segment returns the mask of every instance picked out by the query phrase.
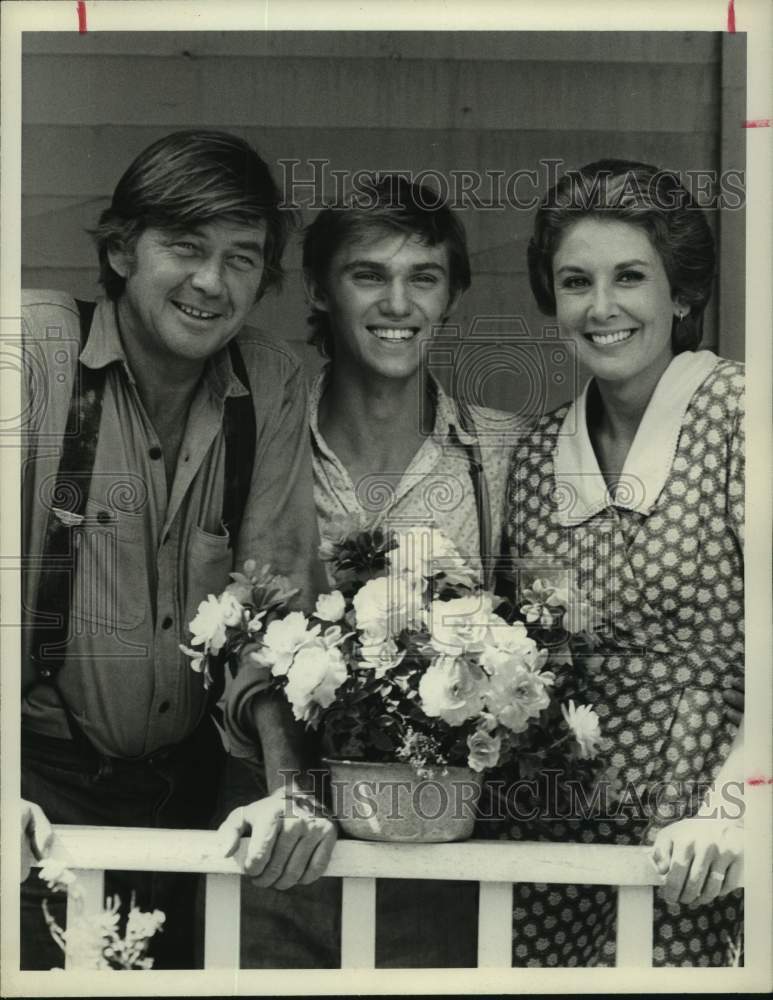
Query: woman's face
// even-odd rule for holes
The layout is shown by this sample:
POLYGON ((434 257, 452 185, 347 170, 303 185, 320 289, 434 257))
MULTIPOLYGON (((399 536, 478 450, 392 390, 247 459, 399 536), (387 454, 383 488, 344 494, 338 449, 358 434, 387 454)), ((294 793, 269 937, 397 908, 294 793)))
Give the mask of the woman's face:
POLYGON ((653 388, 673 357, 671 342, 672 318, 682 310, 673 296, 661 258, 642 228, 620 220, 586 217, 573 224, 563 235, 553 259, 554 286, 558 320, 563 332, 575 340, 579 358, 598 381, 619 384, 636 380, 642 389, 647 381, 653 388))

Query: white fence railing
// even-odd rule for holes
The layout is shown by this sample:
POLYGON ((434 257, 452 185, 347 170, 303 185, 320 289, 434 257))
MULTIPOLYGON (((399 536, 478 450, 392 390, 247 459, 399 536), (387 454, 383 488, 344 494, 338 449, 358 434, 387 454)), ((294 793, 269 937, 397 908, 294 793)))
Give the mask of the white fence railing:
MULTIPOLYGON (((326 875, 343 877, 341 944, 342 968, 375 968, 375 879, 380 878, 480 881, 478 967, 502 968, 511 966, 512 938, 512 886, 519 882, 610 885, 618 887, 617 926, 617 966, 648 967, 652 965, 653 887, 661 882, 650 861, 648 848, 629 846, 483 841, 431 845, 338 841, 326 875)), ((240 860, 246 840, 235 857, 224 859, 217 832, 73 826, 57 826, 50 855, 77 873, 84 914, 99 910, 103 904, 105 870, 198 873, 206 874, 205 949, 205 968, 239 968, 240 916, 240 860)))

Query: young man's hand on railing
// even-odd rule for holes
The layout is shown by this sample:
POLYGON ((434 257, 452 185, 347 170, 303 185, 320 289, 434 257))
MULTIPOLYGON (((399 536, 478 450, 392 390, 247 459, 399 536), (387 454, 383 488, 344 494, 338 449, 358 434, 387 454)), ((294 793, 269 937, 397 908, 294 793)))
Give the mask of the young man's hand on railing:
POLYGON ((21 852, 20 881, 24 881, 28 875, 33 861, 42 859, 49 849, 53 836, 53 829, 43 810, 37 804, 21 799, 20 826, 21 852))
POLYGON ((223 839, 227 858, 237 851, 242 837, 249 835, 249 843, 244 860, 244 873, 253 876, 254 885, 282 890, 316 881, 324 872, 329 862, 337 837, 337 828, 326 808, 310 794, 291 788, 278 788, 270 796, 233 810, 219 828, 223 839))

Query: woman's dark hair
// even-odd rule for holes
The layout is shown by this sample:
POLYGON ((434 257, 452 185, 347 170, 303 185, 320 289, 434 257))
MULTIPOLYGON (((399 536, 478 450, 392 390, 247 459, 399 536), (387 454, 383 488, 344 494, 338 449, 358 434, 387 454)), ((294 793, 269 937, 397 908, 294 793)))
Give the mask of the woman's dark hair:
POLYGON ((674 297, 690 308, 684 319, 673 318, 672 345, 674 353, 697 349, 702 336, 703 314, 711 293, 715 272, 714 240, 703 212, 680 181, 677 173, 634 161, 604 159, 566 173, 547 194, 536 215, 533 235, 528 248, 528 264, 531 287, 541 312, 555 317, 556 303, 553 280, 553 259, 563 235, 576 222, 589 216, 630 223, 643 229, 661 258, 674 297))
POLYGON ((116 300, 123 293, 125 281, 109 264, 108 250, 120 250, 131 255, 142 232, 148 228, 189 228, 217 220, 249 227, 265 221, 264 269, 257 297, 261 297, 268 288, 281 286, 283 275, 281 260, 289 233, 295 224, 294 214, 281 206, 281 195, 265 162, 247 142, 226 132, 211 130, 184 130, 165 136, 140 153, 119 180, 110 205, 101 215, 93 235, 97 243, 100 265, 100 280, 109 298, 116 300))
MULTIPOLYGON (((469 287, 471 278, 466 236, 464 226, 434 190, 411 182, 402 174, 378 174, 359 179, 357 192, 343 203, 323 208, 305 231, 303 242, 303 268, 308 281, 321 289, 325 288, 331 261, 338 250, 348 242, 394 233, 417 237, 428 246, 447 245, 449 257, 449 289, 452 298, 469 287)), ((322 355, 332 358, 334 353, 333 337, 327 312, 312 307, 308 322, 312 330, 308 343, 316 345, 322 355)))

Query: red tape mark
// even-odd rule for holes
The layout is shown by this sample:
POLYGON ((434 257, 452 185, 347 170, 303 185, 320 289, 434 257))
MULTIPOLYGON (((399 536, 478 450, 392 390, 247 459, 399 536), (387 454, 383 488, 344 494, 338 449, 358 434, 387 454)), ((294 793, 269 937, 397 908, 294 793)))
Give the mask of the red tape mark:
POLYGON ((756 776, 746 779, 746 784, 752 786, 769 785, 773 785, 773 777, 756 776))
POLYGON ((730 33, 736 33, 735 13, 734 0, 729 0, 728 8, 727 31, 730 33))
POLYGON ((87 31, 86 3, 82 0, 78 0, 77 4, 78 26, 79 33, 86 33, 87 31))
POLYGON ((742 128, 766 128, 771 127, 771 119, 757 119, 755 120, 747 120, 742 123, 742 128))

